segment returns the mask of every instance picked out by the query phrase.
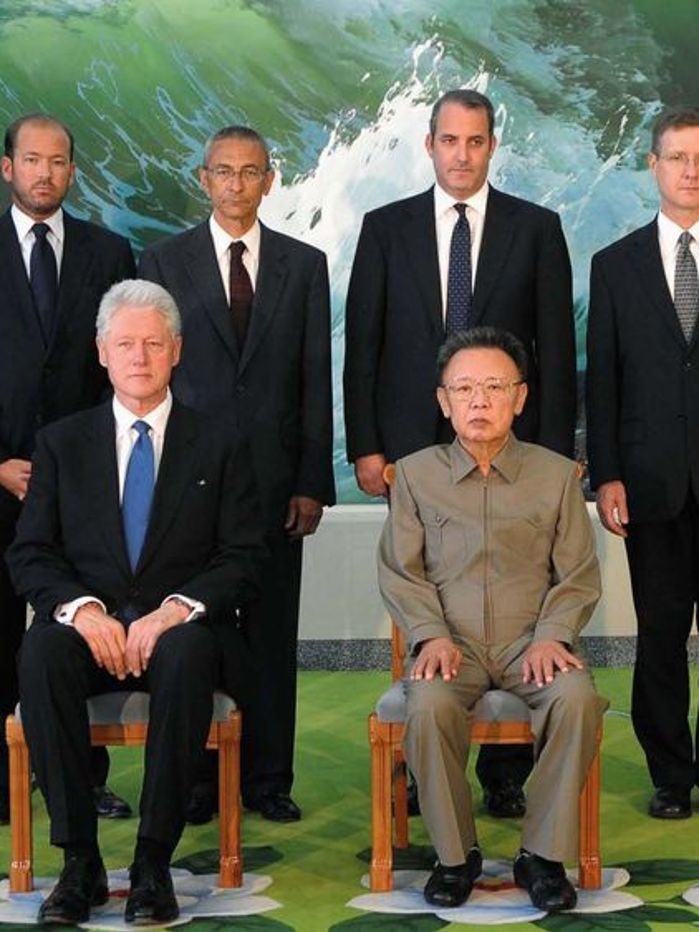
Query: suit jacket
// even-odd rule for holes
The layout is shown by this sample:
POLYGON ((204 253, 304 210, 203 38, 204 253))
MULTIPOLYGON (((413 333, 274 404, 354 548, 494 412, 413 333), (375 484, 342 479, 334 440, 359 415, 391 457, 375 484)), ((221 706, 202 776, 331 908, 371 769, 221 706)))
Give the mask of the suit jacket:
POLYGON ((699 492, 699 351, 696 331, 689 344, 685 341, 667 284, 659 248, 657 224, 655 220, 596 254, 592 259, 588 327, 587 410, 587 440, 592 488, 617 479, 625 482, 631 521, 665 520, 676 516, 685 502, 690 483, 699 492))
MULTIPOLYGON (((381 207, 365 216, 355 255, 346 305, 346 348, 344 382, 347 450, 349 460, 380 451, 391 461, 436 442, 441 415, 435 397, 437 352, 444 339, 444 329, 434 210, 433 188, 422 194, 381 207)), ((514 429, 521 439, 534 441, 569 456, 573 453, 576 394, 576 374, 570 262, 558 215, 549 210, 490 188, 472 305, 471 325, 490 325, 508 329, 522 340, 530 356, 529 399, 514 429)))
MULTIPOLYGON (((121 521, 113 412, 110 402, 57 422, 38 434, 29 491, 18 522, 17 538, 6 554, 14 584, 34 607, 38 621, 52 622, 56 606, 88 594, 101 598, 110 614, 121 617, 128 606, 143 614, 156 608, 168 594, 179 593, 203 602, 208 607, 205 622, 214 628, 222 645, 238 646, 235 609, 256 596, 260 563, 264 555, 258 501, 245 450, 234 445, 217 424, 175 402, 168 421, 149 525, 141 557, 134 572, 130 568, 121 521)), ((228 663, 239 662, 239 650, 225 650, 228 663)))
POLYGON ((268 525, 276 527, 283 525, 290 496, 295 494, 309 496, 330 505, 335 497, 332 463, 332 422, 329 293, 325 254, 303 243, 262 226, 259 268, 248 333, 241 353, 237 344, 208 221, 148 248, 140 258, 140 276, 162 284, 175 298, 183 318, 183 356, 173 375, 173 390, 178 398, 195 409, 208 412, 227 422, 232 431, 248 439, 268 525))
MULTIPOLYGON (((33 455, 35 431, 44 424, 97 403, 107 393, 108 383, 104 370, 99 365, 95 345, 95 320, 99 302, 104 292, 115 282, 135 275, 135 265, 130 246, 126 239, 92 223, 74 219, 64 211, 64 244, 55 327, 49 342, 45 343, 37 317, 16 231, 11 215, 8 210, 0 218, 0 461, 16 457, 28 459, 33 455)), ((19 504, 4 489, 0 489, 0 522, 15 519, 19 504)))

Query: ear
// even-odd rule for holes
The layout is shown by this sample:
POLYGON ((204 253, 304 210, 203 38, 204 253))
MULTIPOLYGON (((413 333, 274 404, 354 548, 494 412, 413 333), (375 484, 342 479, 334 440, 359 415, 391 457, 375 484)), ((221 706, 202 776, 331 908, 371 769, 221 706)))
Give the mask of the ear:
POLYGON ((100 365, 107 369, 107 362, 106 355, 102 338, 98 337, 96 339, 96 343, 100 365))
POLYGON ((173 359, 173 367, 179 363, 181 357, 182 341, 182 336, 178 336, 174 338, 173 359))
POLYGON ((449 401, 448 394, 442 386, 438 386, 436 393, 438 402, 443 415, 446 419, 450 419, 451 415, 451 409, 449 401))
POLYGON ((428 133, 425 138, 424 142, 425 148, 429 157, 432 158, 433 156, 433 137, 431 133, 428 133))
POLYGON ((1 162, 2 178, 9 184, 12 180, 12 161, 8 156, 3 156, 1 162))
POLYGON ((514 409, 515 415, 520 415, 523 411, 528 393, 528 387, 526 383, 524 383, 517 386, 517 396, 516 396, 514 409))
POLYGON ((211 196, 210 189, 210 181, 209 176, 207 170, 203 167, 199 167, 199 181, 200 185, 210 199, 211 196))
POLYGON ((262 189, 263 196, 266 196, 269 192, 273 184, 275 178, 275 174, 274 170, 270 169, 266 174, 263 182, 262 189))
POLYGON ((655 175, 657 167, 658 161, 658 156, 652 151, 648 153, 647 160, 648 166, 651 172, 655 175))
POLYGON ((68 186, 72 186, 75 180, 76 166, 74 162, 71 162, 70 166, 68 186))

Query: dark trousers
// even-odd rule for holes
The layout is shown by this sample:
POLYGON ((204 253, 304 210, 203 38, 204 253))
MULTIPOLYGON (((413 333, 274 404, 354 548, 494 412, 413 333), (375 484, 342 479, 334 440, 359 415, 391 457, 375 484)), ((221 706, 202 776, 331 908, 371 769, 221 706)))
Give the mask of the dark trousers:
POLYGON ((194 622, 171 628, 160 636, 145 676, 120 681, 97 667, 86 642, 74 628, 54 622, 37 622, 28 630, 19 656, 20 694, 23 723, 36 777, 46 801, 51 821, 51 843, 59 846, 96 844, 97 820, 90 780, 90 742, 86 703, 88 696, 111 691, 144 690, 150 692, 150 713, 140 807, 139 837, 151 839, 174 849, 182 833, 195 763, 203 748, 210 725, 218 659, 215 637, 205 625, 194 622))
MULTIPOLYGON (((9 539, 3 539, 1 543, 0 560, 0 713, 2 724, 2 740, 0 740, 0 798, 6 799, 9 791, 8 752, 4 737, 4 723, 6 716, 14 711, 18 698, 17 655, 25 630, 26 604, 14 591, 4 559, 4 552, 14 534, 14 522, 9 539)), ((5 534, 0 529, 3 538, 9 537, 5 534)))
POLYGON ((632 693, 632 720, 635 732, 645 754, 653 785, 688 789, 699 781, 699 735, 692 736, 688 720, 690 691, 687 644, 699 590, 699 508, 695 494, 691 490, 681 512, 669 521, 630 524, 626 544, 638 629, 637 650, 632 693))
POLYGON ((242 760, 242 783, 244 799, 250 800, 266 792, 288 793, 292 787, 296 713, 298 619, 302 560, 302 544, 301 540, 291 541, 278 531, 269 542, 270 552, 261 588, 261 597, 246 610, 244 629, 251 659, 244 673, 242 760))

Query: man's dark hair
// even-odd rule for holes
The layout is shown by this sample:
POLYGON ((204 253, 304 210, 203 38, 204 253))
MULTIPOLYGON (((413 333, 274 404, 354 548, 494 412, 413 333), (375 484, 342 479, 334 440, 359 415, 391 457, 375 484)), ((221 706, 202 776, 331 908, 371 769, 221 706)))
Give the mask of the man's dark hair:
POLYGON ((652 126, 651 151, 656 155, 660 155, 662 135, 669 129, 678 129, 689 127, 699 126, 699 108, 692 106, 677 106, 662 111, 656 118, 652 126))
POLYGON ((212 147, 218 142, 229 139, 240 139, 255 142, 260 145, 264 152, 265 158, 265 166, 266 170, 271 170, 271 165, 269 148, 265 139, 255 130, 250 127, 242 125, 230 125, 219 130, 208 138, 205 144, 203 158, 203 168, 208 167, 209 160, 212 147))
POLYGON ((474 90, 468 89, 457 89, 446 92, 437 100, 432 108, 429 125, 430 136, 434 138, 436 131, 439 112, 444 104, 455 103, 467 109, 484 109, 487 115, 489 135, 493 136, 494 126, 494 109, 490 100, 484 95, 474 90))
POLYGON ((441 346, 437 358, 437 382, 441 385, 444 372, 451 359, 461 350, 476 349, 499 349, 509 356, 514 363, 522 381, 526 381, 528 373, 528 359, 526 350, 522 342, 515 336, 506 330, 489 326, 482 326, 466 330, 457 331, 449 336, 441 346))
POLYGON ((52 126, 61 130, 66 134, 69 142, 69 158, 72 163, 74 156, 74 138, 72 132, 62 121, 50 114, 42 112, 36 112, 21 116, 7 127, 4 139, 4 155, 9 158, 13 158, 18 135, 23 126, 30 123, 45 126, 52 126))

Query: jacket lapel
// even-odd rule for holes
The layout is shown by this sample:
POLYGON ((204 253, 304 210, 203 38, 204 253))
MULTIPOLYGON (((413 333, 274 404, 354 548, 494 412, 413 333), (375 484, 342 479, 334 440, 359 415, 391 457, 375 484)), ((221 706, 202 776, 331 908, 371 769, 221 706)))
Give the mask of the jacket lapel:
POLYGON ((667 283, 661 257, 658 237, 657 220, 638 230, 632 241, 631 259, 635 266, 637 274, 651 305, 663 319, 679 343, 686 349, 687 345, 667 283))
POLYGON ((0 282, 8 283, 2 287, 8 289, 2 299, 7 300, 7 292, 13 290, 18 295, 20 311, 17 322, 26 330, 31 344, 38 347, 45 343, 34 305, 26 270, 13 220, 9 209, 0 218, 0 282))
POLYGON ((221 278, 221 274, 207 220, 192 230, 185 258, 186 269, 190 278, 192 294, 198 296, 199 303, 209 317, 214 328, 234 360, 238 362, 239 352, 233 328, 230 310, 221 278))
POLYGON ((160 543, 178 514, 178 507, 183 494, 192 476, 195 454, 195 439, 197 435, 197 428, 188 411, 173 400, 173 407, 167 424, 162 454, 154 494, 151 516, 142 552, 136 569, 138 573, 158 552, 160 543))
POLYGON ((241 357, 240 370, 241 374, 261 342, 278 306, 287 274, 288 264, 287 254, 282 237, 261 224, 260 253, 257 280, 248 330, 241 357))
POLYGON ((66 330, 71 314, 75 312, 77 302, 79 302, 83 283, 87 279, 90 266, 94 260, 93 245, 85 228, 63 210, 64 228, 64 240, 62 260, 59 276, 59 285, 55 320, 49 343, 49 350, 58 342, 64 342, 67 338, 66 330))
POLYGON ((489 191, 482 239, 476 271, 472 310, 472 325, 476 326, 480 323, 484 315, 488 299, 494 287, 502 275, 512 240, 516 208, 511 202, 507 202, 498 191, 491 187, 489 191))
POLYGON ((406 271, 406 278, 412 270, 422 302, 431 326, 441 339, 444 329, 441 290, 434 210, 433 188, 418 196, 409 204, 404 206, 405 221, 402 225, 401 232, 409 259, 409 265, 406 271))
POLYGON ((96 524, 104 538, 105 545, 112 554, 119 568, 126 574, 131 574, 124 537, 119 499, 119 489, 116 450, 115 425, 111 400, 95 410, 89 447, 92 461, 85 491, 86 497, 93 502, 98 514, 96 524))

